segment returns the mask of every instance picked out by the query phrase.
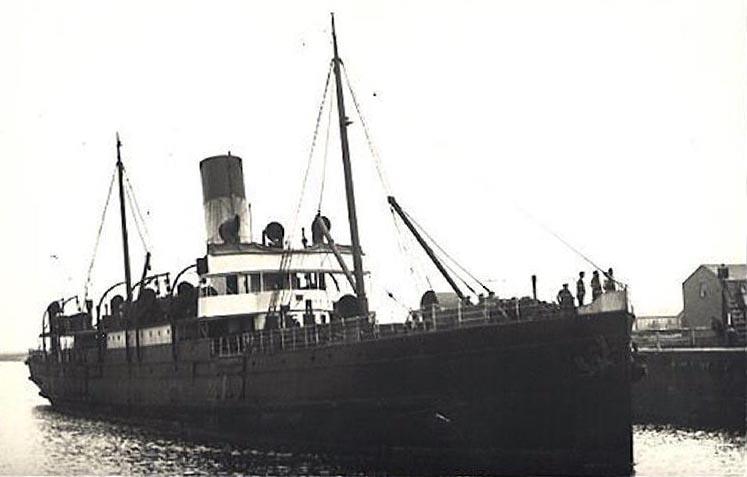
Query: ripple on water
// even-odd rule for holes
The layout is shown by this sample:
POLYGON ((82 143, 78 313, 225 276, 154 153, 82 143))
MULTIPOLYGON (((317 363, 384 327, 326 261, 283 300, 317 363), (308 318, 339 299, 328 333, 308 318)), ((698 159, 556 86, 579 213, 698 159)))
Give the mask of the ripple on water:
POLYGON ((684 429, 667 426, 636 426, 634 430, 635 436, 635 467, 637 476, 746 476, 747 460, 745 446, 745 437, 744 433, 684 429))

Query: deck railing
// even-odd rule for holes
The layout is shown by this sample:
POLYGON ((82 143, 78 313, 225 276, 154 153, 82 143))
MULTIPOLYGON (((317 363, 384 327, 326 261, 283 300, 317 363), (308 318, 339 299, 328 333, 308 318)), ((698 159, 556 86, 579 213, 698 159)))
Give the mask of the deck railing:
POLYGON ((382 339, 410 334, 435 332, 484 325, 490 323, 501 324, 557 318, 575 314, 575 310, 562 310, 554 305, 542 303, 517 306, 511 309, 488 302, 478 305, 457 306, 456 308, 444 309, 434 306, 429 310, 420 310, 412 312, 405 323, 373 323, 366 317, 352 318, 324 324, 247 332, 212 338, 211 351, 212 355, 224 357, 246 354, 268 354, 284 351, 382 339))
POLYGON ((38 349, 29 349, 28 352, 28 357, 31 359, 43 359, 46 357, 46 353, 44 350, 38 349))

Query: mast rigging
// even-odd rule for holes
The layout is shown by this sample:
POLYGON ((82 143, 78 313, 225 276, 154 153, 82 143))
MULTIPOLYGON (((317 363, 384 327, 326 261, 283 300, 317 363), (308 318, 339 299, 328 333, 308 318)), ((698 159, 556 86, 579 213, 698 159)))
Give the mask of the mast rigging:
POLYGON ((413 235, 442 275, 454 291, 460 300, 464 301, 466 297, 441 262, 436 256, 432 249, 418 232, 408 217, 401 208, 393 196, 389 196, 387 199, 392 208, 396 212, 413 235))
POLYGON ((116 174, 116 168, 112 172, 107 193, 107 196, 99 224, 93 250, 84 285, 84 297, 83 301, 86 302, 88 299, 92 276, 98 248, 102 234, 104 223, 111 198, 116 174))

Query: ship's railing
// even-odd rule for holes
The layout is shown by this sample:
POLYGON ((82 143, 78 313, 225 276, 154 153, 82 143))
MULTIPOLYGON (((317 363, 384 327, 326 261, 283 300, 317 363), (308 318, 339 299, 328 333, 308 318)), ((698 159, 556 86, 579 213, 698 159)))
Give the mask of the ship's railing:
POLYGON ((49 350, 45 351, 37 349, 29 349, 28 353, 30 360, 46 360, 50 359, 57 362, 64 363, 78 362, 85 363, 87 360, 87 354, 79 350, 70 348, 66 349, 58 349, 55 351, 49 350))
POLYGON ((315 347, 375 340, 417 333, 427 333, 492 324, 508 324, 520 321, 529 321, 558 318, 576 314, 574 310, 562 310, 555 305, 545 303, 523 304, 512 309, 508 309, 495 303, 487 302, 479 305, 460 305, 455 308, 444 309, 434 306, 429 309, 412 311, 404 323, 374 323, 365 317, 336 320, 331 323, 247 332, 217 337, 211 339, 211 355, 224 357, 246 354, 262 354, 297 350, 315 347))
POLYGON ((46 353, 44 350, 38 349, 29 349, 28 352, 28 357, 33 360, 36 359, 45 359, 46 357, 46 353))

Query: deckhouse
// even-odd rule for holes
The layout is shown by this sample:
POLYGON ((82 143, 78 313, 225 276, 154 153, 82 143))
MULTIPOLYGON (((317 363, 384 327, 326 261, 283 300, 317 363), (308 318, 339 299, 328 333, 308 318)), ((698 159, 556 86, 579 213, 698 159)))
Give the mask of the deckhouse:
POLYGON ((333 316, 348 316, 357 312, 354 300, 354 279, 350 271, 354 266, 352 247, 334 244, 329 235, 330 221, 323 217, 317 217, 311 227, 311 244, 303 238, 304 248, 291 248, 285 237, 284 227, 273 221, 263 229, 261 242, 252 242, 249 229, 251 221, 250 205, 246 202, 241 158, 229 155, 206 158, 200 165, 203 189, 205 220, 207 232, 207 255, 198 261, 197 267, 200 278, 197 318, 211 321, 231 317, 250 320, 250 324, 242 323, 241 328, 259 329, 317 324, 329 322, 333 316))
MULTIPOLYGON (((335 304, 346 295, 354 293, 330 245, 318 243, 302 249, 285 249, 254 243, 235 246, 210 246, 206 261, 206 268, 201 276, 198 304, 198 317, 212 319, 234 315, 243 315, 254 319, 254 329, 264 329, 267 314, 282 312, 290 324, 311 324, 328 322, 331 313, 335 313, 335 304)), ((349 247, 337 246, 340 255, 348 267, 352 267, 352 255, 349 247)))

